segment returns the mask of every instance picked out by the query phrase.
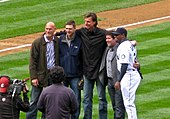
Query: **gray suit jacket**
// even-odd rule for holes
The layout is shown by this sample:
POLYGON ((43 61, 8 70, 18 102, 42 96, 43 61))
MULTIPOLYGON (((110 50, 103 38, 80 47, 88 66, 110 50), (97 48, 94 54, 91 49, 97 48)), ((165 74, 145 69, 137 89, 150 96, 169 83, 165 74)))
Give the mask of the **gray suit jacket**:
MULTIPOLYGON (((103 55, 99 71, 99 79, 102 84, 106 86, 108 82, 107 74, 106 69, 106 59, 108 52, 109 48, 108 46, 105 50, 104 54, 103 55)), ((117 66, 116 53, 118 45, 117 43, 117 45, 113 47, 114 51, 113 57, 111 63, 112 61, 113 73, 112 71, 113 75, 113 83, 115 83, 118 78, 119 74, 118 69, 117 71, 117 66)))

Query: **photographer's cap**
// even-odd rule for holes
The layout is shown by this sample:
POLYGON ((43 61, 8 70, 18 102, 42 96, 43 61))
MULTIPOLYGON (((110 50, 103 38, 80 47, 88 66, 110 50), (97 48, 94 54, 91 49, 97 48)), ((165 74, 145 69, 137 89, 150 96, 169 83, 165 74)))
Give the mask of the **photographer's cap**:
POLYGON ((10 84, 10 80, 6 77, 3 77, 3 75, 0 79, 0 93, 6 93, 8 88, 10 84))

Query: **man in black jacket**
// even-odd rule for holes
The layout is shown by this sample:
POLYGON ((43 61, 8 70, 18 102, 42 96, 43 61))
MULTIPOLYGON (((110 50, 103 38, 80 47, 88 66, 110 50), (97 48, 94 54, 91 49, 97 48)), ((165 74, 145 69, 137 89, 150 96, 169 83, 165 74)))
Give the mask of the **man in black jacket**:
POLYGON ((10 87, 12 87, 12 84, 9 83, 11 82, 9 77, 7 76, 0 76, 0 108, 1 106, 0 111, 0 119, 19 119, 20 111, 27 112, 29 109, 29 100, 27 96, 27 90, 26 92, 24 88, 23 95, 23 101, 21 97, 21 96, 17 94, 13 95, 11 95, 15 93, 11 92, 12 91, 14 90, 10 89, 10 87), (10 91, 8 90, 12 90, 10 91))
POLYGON ((83 68, 84 88, 84 98, 83 102, 84 110, 84 115, 83 119, 92 119, 92 104, 94 84, 96 83, 97 91, 98 91, 99 103, 99 119, 107 119, 107 102, 106 98, 105 85, 102 85, 102 84, 99 79, 99 74, 98 74, 102 58, 103 53, 107 45, 105 39, 105 30, 98 27, 97 26, 98 24, 97 19, 97 15, 94 13, 87 13, 84 18, 84 27, 80 28, 81 29, 76 30, 76 35, 77 35, 81 38, 82 42, 82 50, 83 68))

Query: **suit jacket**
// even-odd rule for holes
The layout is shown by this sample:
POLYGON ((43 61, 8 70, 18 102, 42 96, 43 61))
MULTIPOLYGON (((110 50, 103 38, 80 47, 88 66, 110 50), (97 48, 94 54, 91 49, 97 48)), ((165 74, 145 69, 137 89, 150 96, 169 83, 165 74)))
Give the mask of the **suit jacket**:
MULTIPOLYGON (((105 50, 104 54, 103 55, 99 71, 99 79, 102 84, 106 86, 108 83, 108 79, 106 69, 106 59, 109 49, 109 48, 108 46, 105 50)), ((117 45, 113 47, 114 51, 111 63, 112 63, 113 71, 112 70, 113 78, 113 82, 114 84, 117 80, 119 75, 118 69, 117 71, 117 66, 116 53, 118 45, 117 43, 117 45)))
MULTIPOLYGON (((40 87, 44 87, 48 85, 48 74, 49 72, 47 68, 46 53, 46 46, 47 42, 46 44, 43 34, 41 37, 35 40, 32 44, 30 55, 30 60, 29 69, 31 81, 33 79, 38 79, 39 81, 39 85, 40 87)), ((55 58, 55 65, 58 65, 59 63, 59 56, 58 43, 58 39, 56 36, 54 39, 55 58)))

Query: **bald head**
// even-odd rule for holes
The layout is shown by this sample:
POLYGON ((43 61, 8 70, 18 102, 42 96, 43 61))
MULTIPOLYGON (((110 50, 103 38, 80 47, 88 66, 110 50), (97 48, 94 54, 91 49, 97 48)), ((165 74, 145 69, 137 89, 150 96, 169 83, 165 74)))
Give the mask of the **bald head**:
POLYGON ((47 23, 46 24, 46 28, 47 26, 50 27, 56 28, 56 27, 54 22, 49 22, 47 23))
POLYGON ((45 30, 46 38, 47 36, 48 40, 52 40, 52 39, 54 35, 54 33, 56 29, 55 23, 53 22, 48 22, 45 27, 45 30))

